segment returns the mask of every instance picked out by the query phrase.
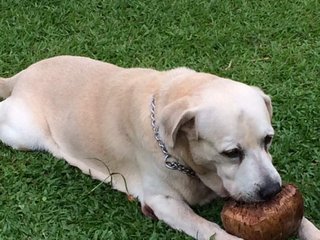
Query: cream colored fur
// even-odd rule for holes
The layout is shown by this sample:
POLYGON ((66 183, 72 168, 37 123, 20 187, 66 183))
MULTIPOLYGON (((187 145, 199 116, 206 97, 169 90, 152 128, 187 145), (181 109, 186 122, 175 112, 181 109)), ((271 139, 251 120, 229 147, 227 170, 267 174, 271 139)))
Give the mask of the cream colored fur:
MULTIPOLYGON (((214 233, 217 240, 233 240, 237 238, 228 234, 217 225, 195 214, 188 205, 207 203, 216 197, 230 196, 247 201, 262 201, 260 191, 270 183, 281 184, 280 176, 272 164, 271 157, 263 143, 266 135, 274 135, 271 123, 272 110, 270 98, 260 90, 238 82, 184 68, 180 68, 162 72, 150 69, 132 68, 126 69, 110 64, 82 57, 60 56, 38 62, 11 78, 0 80, 0 96, 6 99, 0 103, 0 140, 16 149, 29 150, 45 150, 77 167, 94 178, 107 182, 111 180, 110 174, 116 172, 122 175, 112 175, 112 183, 114 188, 137 197, 141 203, 143 212, 151 214, 167 223, 172 227, 181 230, 197 239, 209 239, 214 233), (197 173, 197 177, 190 177, 178 171, 170 170, 165 167, 162 153, 154 138, 150 118, 150 105, 153 95, 156 100, 156 117, 161 136, 171 154, 183 164, 190 167, 197 173), (227 157, 224 153, 240 146, 245 152, 243 159, 227 157)), ((319 231, 308 221, 304 218, 300 230, 300 239, 319 240, 319 231)))

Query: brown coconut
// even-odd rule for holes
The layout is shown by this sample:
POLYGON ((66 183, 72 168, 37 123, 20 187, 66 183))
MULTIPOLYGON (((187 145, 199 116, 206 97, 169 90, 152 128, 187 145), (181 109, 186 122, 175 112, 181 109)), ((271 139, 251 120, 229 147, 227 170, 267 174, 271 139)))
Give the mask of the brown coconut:
POLYGON ((282 191, 276 195, 273 199, 266 202, 258 203, 241 203, 231 200, 225 204, 221 214, 223 225, 225 229, 229 233, 247 240, 285 240, 296 233, 300 225, 303 215, 304 209, 302 196, 298 189, 293 184, 289 184, 282 187, 282 191))

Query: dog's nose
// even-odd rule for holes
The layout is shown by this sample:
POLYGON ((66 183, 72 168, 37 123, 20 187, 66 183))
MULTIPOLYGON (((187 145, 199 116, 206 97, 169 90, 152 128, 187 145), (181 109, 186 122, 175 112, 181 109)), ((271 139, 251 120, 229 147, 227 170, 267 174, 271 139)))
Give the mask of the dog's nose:
POLYGON ((260 196, 262 200, 268 200, 275 196, 275 195, 281 191, 281 187, 280 183, 276 182, 273 182, 269 181, 265 186, 261 188, 259 192, 259 196, 260 196))

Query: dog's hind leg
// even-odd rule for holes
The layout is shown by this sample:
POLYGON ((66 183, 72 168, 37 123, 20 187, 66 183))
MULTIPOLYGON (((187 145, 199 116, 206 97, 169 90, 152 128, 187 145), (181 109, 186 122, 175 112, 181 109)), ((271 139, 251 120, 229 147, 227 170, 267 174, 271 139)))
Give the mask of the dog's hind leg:
POLYGON ((0 103, 0 140, 7 145, 11 146, 15 149, 24 150, 28 150, 43 149, 42 144, 42 140, 43 140, 41 132, 36 126, 31 113, 28 109, 27 105, 20 99, 10 97, 0 103))

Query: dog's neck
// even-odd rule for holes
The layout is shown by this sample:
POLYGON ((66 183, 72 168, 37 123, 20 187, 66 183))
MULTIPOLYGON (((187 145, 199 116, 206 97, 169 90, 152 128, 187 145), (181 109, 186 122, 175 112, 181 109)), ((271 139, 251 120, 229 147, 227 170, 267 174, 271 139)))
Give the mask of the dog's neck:
POLYGON ((182 164, 168 152, 164 142, 161 140, 159 132, 159 128, 156 123, 156 101, 154 96, 152 97, 151 106, 151 113, 150 115, 151 119, 151 123, 154 135, 155 138, 164 156, 164 162, 167 168, 171 169, 172 170, 177 170, 189 176, 195 177, 196 175, 195 171, 191 168, 182 164))

